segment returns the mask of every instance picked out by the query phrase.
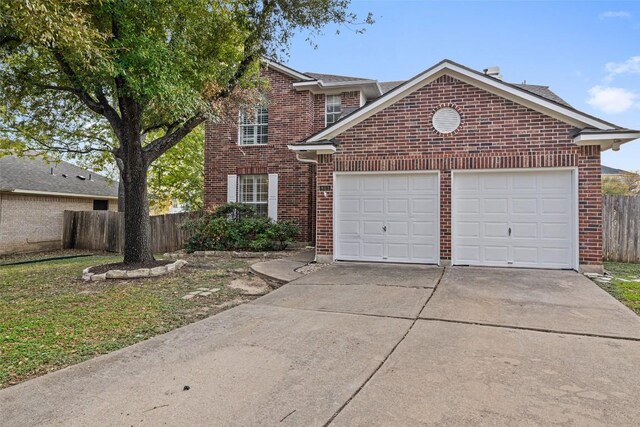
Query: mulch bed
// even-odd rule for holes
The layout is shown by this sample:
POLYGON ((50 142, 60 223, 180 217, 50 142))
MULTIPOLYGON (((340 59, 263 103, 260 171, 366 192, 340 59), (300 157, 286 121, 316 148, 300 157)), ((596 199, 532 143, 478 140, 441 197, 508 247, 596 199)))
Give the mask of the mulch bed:
POLYGON ((175 262, 174 260, 155 260, 155 261, 143 263, 127 264, 122 262, 118 263, 114 263, 106 264, 95 266, 90 268, 89 272, 91 273, 98 274, 105 273, 110 270, 122 270, 127 271, 140 269, 147 268, 151 268, 163 266, 175 262))

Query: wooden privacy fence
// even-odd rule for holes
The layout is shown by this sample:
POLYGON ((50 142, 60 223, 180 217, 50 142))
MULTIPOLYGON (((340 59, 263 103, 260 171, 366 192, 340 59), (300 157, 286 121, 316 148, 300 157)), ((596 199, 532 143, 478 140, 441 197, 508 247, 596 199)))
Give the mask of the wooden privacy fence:
MULTIPOLYGON (((105 211, 64 211, 64 220, 63 243, 65 249, 81 249, 114 252, 123 252, 124 244, 124 213, 105 211)), ((189 212, 154 216, 150 216, 151 223, 152 245, 154 253, 162 253, 182 249, 190 236, 188 231, 181 229, 181 224, 188 220, 198 218, 201 214, 197 212, 189 212)))
POLYGON ((640 196, 621 196, 605 195, 603 198, 603 247, 604 259, 608 261, 631 262, 640 262, 640 196))

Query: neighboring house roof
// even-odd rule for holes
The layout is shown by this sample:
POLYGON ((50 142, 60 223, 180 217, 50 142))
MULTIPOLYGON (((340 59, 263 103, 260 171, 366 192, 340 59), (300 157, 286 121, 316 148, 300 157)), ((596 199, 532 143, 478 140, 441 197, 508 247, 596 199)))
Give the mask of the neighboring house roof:
POLYGON ((118 194, 118 183, 92 172, 88 171, 70 163, 62 161, 58 163, 48 163, 40 157, 35 158, 11 156, 0 157, 0 191, 23 193, 61 195, 70 195, 84 197, 117 198, 118 194), (53 167, 53 175, 50 173, 53 167))
POLYGON ((443 75, 450 75, 460 80, 478 87, 565 122, 586 131, 585 135, 579 132, 574 139, 575 143, 581 145, 600 145, 602 150, 610 148, 617 149, 622 144, 640 137, 639 131, 625 129, 573 108, 544 86, 511 84, 449 60, 444 60, 426 70, 348 115, 342 118, 332 125, 314 134, 301 143, 289 146, 292 150, 299 151, 307 150, 320 145, 333 145, 336 136, 419 89, 443 75))
POLYGON ((603 165, 601 165, 601 174, 604 175, 616 175, 629 174, 632 173, 621 169, 618 169, 610 167, 603 165))

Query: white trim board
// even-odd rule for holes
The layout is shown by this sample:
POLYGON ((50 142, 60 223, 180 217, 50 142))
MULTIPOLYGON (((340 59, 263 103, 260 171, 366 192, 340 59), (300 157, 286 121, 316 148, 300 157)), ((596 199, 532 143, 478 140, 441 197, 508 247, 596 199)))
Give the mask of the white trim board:
POLYGON ((316 142, 331 139, 424 86, 444 75, 449 75, 464 82, 498 95, 575 126, 582 127, 592 127, 603 130, 610 130, 617 129, 614 125, 586 114, 545 99, 491 77, 480 74, 458 64, 445 60, 388 92, 376 100, 367 105, 330 127, 309 138, 306 142, 316 142))

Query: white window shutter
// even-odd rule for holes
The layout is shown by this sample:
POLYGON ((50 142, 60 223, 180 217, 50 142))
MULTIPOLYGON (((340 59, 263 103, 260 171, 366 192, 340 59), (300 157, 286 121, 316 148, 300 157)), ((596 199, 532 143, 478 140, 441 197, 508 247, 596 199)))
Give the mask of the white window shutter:
POLYGON ((228 203, 232 203, 237 202, 237 175, 228 175, 227 180, 227 201, 228 203))
POLYGON ((275 221, 277 221, 278 203, 278 174, 268 174, 268 216, 275 221))

